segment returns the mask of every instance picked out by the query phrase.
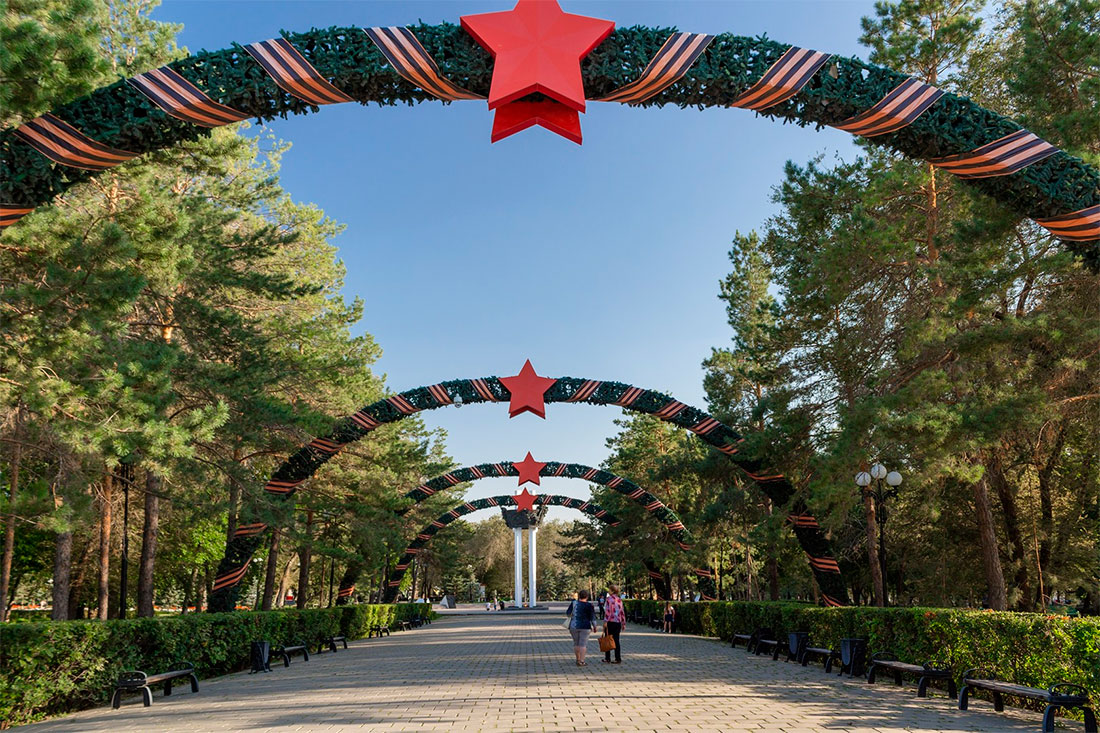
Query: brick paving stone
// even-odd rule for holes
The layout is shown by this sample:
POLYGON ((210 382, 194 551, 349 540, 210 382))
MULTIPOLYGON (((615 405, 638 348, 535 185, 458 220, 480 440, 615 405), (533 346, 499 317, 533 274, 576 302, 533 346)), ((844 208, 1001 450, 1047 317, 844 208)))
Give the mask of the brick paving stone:
MULTIPOLYGON (((448 613, 432 625, 380 639, 352 641, 348 650, 312 656, 308 664, 296 657, 289 668, 278 666, 264 675, 235 674, 200 682, 200 693, 193 696, 185 685, 166 698, 156 689, 152 707, 143 709, 139 696, 126 698, 122 709, 99 708, 25 727, 32 733, 89 733, 135 731, 146 733, 212 733, 216 731, 455 731, 485 733, 496 731, 752 731, 759 733, 898 733, 902 731, 1037 731, 1040 716, 1017 710, 994 714, 989 704, 976 700, 968 712, 959 712, 947 697, 916 698, 914 684, 899 688, 887 682, 874 685, 824 674, 819 666, 806 668, 753 656, 713 639, 663 634, 631 624, 623 631, 623 665, 604 665, 593 638, 587 668, 575 667, 569 638, 558 614, 448 613)), ((1082 725, 1070 722, 1068 730, 1080 730, 1082 725)))

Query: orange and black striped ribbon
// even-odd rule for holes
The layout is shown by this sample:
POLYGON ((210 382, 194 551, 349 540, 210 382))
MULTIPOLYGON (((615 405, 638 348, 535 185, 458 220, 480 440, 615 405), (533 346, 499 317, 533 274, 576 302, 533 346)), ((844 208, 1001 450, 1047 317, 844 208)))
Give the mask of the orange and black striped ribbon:
POLYGON ((484 97, 460 87, 441 75, 438 65, 418 40, 410 29, 403 27, 371 27, 363 30, 398 74, 411 83, 438 98, 449 101, 486 99, 484 97))
POLYGON ((760 111, 771 107, 789 99, 799 92, 824 65, 832 55, 792 46, 773 64, 759 81, 732 101, 729 106, 760 111))
POLYGON ((1029 131, 1021 129, 967 153, 929 160, 931 164, 961 178, 972 179, 1008 175, 1023 169, 1058 152, 1057 148, 1029 131))
POLYGON ((241 121, 249 117, 249 115, 214 101, 195 85, 169 67, 165 66, 131 78, 127 81, 168 114, 184 121, 210 128, 241 121))
POLYGON ((343 598, 350 597, 353 593, 355 589, 355 584, 345 588, 340 588, 338 594, 338 598, 343 598))
POLYGON ((12 225, 24 216, 34 210, 33 208, 18 207, 14 205, 4 204, 0 204, 0 230, 12 225))
POLYGON ((638 79, 625 85, 596 101, 636 104, 646 100, 662 92, 686 74, 714 39, 713 35, 678 32, 671 35, 647 66, 638 79))
POLYGON ((808 561, 811 567, 822 572, 840 573, 840 569, 836 559, 829 557, 815 557, 807 554, 808 561))
POLYGON ((897 131, 909 125, 940 99, 944 92, 932 86, 911 78, 898 85, 881 100, 869 109, 833 126, 839 129, 866 137, 872 137, 897 131))
POLYGON ((321 105, 355 101, 350 97, 342 92, 326 80, 320 74, 290 42, 283 38, 278 38, 246 45, 244 48, 265 70, 280 88, 298 98, 315 105, 321 105))
POLYGON ((1087 241, 1100 240, 1100 205, 1095 205, 1078 211, 1054 217, 1042 219, 1035 219, 1037 223, 1047 229, 1056 236, 1062 239, 1072 241, 1087 241))
POLYGON ((213 590, 219 590, 226 587, 235 585, 239 583, 247 571, 250 564, 246 562, 242 567, 229 571, 224 574, 217 577, 214 582, 213 590))
POLYGON ((72 126, 51 114, 45 114, 22 125, 16 129, 14 134, 43 155, 55 162, 72 167, 96 171, 103 171, 136 157, 138 153, 115 149, 91 139, 72 126))
POLYGON ((822 599, 827 607, 841 607, 847 605, 838 600, 826 594, 822 593, 822 599))
POLYGON ((789 514, 788 519, 794 527, 812 528, 819 528, 819 525, 815 517, 809 514, 789 514))

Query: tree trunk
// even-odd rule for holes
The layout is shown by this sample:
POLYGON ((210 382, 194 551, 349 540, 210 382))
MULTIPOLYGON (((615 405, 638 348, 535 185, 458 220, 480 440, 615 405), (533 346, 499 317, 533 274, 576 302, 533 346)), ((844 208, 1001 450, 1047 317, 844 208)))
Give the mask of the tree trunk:
POLYGON ((22 446, 19 440, 19 434, 17 430, 13 433, 16 441, 13 452, 8 502, 9 512, 6 522, 4 536, 3 555, 0 561, 0 622, 8 621, 9 604, 11 572, 14 550, 15 528, 16 519, 15 508, 19 486, 22 446))
POLYGON ((159 494, 161 486, 161 478, 156 472, 150 470, 146 471, 146 486, 144 508, 143 538, 139 569, 137 617, 154 617, 154 568, 157 537, 159 526, 159 494))
POLYGON ((306 533, 306 540, 299 550, 299 572, 298 589, 296 599, 296 607, 304 610, 309 589, 309 581, 311 558, 312 523, 313 513, 311 509, 307 512, 306 533))
POLYGON ((279 586, 278 596, 275 600, 275 607, 280 608, 284 606, 285 600, 289 585, 293 563, 295 558, 292 554, 287 560, 282 573, 279 586))
POLYGON ((778 562, 774 552, 774 548, 772 548, 767 559, 767 569, 769 585, 769 598, 773 601, 778 601, 780 595, 778 562))
POLYGON ((880 607, 885 607, 885 589, 878 550, 876 515, 875 505, 870 491, 863 491, 863 499, 866 521, 866 536, 867 550, 875 604, 880 607))
POLYGON ((231 479, 230 484, 227 532, 227 543, 231 543, 234 535, 238 527, 238 514, 237 507, 240 497, 240 490, 238 485, 235 481, 231 479))
POLYGON ((68 620, 71 572, 72 568, 72 531, 59 532, 56 537, 53 573, 52 602, 52 611, 51 618, 56 621, 68 620))
POLYGON ((79 555, 73 563, 73 572, 70 582, 68 619, 72 620, 84 618, 86 609, 84 589, 87 579, 87 570, 93 545, 93 540, 90 536, 78 543, 74 541, 80 548, 79 555))
POLYGON ((1015 567, 1014 578, 1015 590, 1019 592, 1017 603, 1017 610, 1026 611, 1030 609, 1031 595, 1026 553, 1020 529, 1019 516, 1015 497, 1005 475, 999 455, 993 455, 989 462, 988 475, 1001 503, 1007 537, 1009 541, 1012 563, 1015 567))
POLYGON ((108 619, 110 589, 109 585, 110 555, 110 545, 112 522, 113 473, 108 469, 104 474, 103 489, 101 499, 99 537, 99 573, 98 584, 97 617, 100 621, 108 619))
POLYGON ((975 511, 981 542, 981 551, 987 586, 989 608, 1000 611, 1007 610, 1007 598, 993 517, 985 475, 973 485, 975 500, 975 511))
POLYGON ((280 536, 278 531, 272 528, 272 537, 269 545, 269 549, 261 608, 264 612, 272 610, 272 603, 275 590, 275 583, 277 572, 279 541, 280 536))
POLYGON ((1063 421, 1059 428, 1058 433, 1048 459, 1038 472, 1038 480, 1040 503, 1040 520, 1038 544, 1039 544, 1037 561, 1039 586, 1036 599, 1039 606, 1046 607, 1046 599, 1041 596, 1046 586, 1045 573, 1051 559, 1052 542, 1054 534, 1054 521, 1051 482, 1053 472, 1060 460, 1063 451, 1068 425, 1063 421))

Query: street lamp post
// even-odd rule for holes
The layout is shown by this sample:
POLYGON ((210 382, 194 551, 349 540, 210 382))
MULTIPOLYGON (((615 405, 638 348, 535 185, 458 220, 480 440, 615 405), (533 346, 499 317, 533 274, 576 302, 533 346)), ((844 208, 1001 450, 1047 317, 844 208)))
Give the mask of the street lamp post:
POLYGON ((881 580, 881 603, 884 608, 888 605, 886 548, 884 530, 887 520, 886 500, 897 495, 903 477, 896 471, 889 471, 882 463, 875 463, 869 471, 860 471, 855 478, 868 508, 869 522, 877 523, 879 572, 881 580), (871 499, 875 501, 871 508, 871 499))

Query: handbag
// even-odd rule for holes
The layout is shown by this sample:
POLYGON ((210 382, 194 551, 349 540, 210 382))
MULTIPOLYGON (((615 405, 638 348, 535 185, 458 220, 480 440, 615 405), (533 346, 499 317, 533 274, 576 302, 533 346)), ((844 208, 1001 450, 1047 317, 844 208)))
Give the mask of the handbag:
POLYGON ((568 630, 570 628, 571 618, 572 617, 567 617, 563 623, 561 627, 568 630))
POLYGON ((614 650, 616 647, 614 637, 606 633, 599 638, 599 648, 601 652, 608 652, 614 650))

